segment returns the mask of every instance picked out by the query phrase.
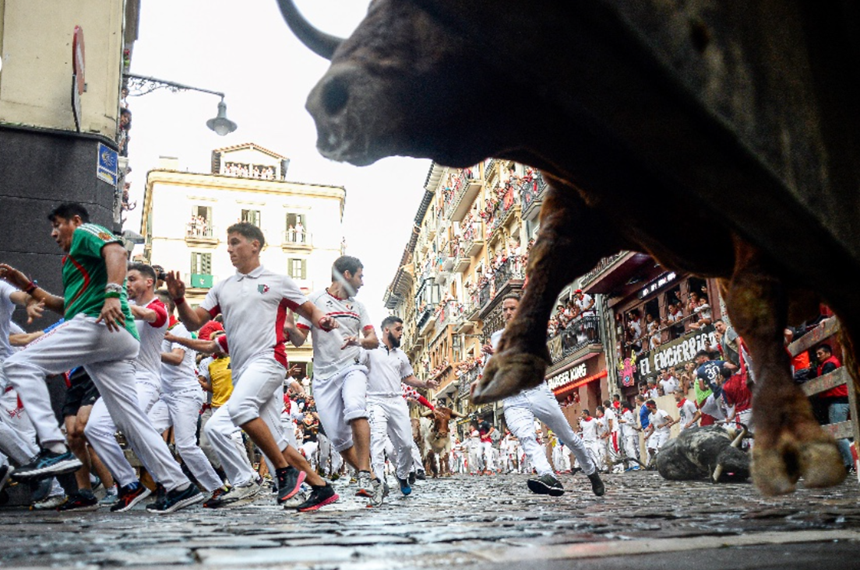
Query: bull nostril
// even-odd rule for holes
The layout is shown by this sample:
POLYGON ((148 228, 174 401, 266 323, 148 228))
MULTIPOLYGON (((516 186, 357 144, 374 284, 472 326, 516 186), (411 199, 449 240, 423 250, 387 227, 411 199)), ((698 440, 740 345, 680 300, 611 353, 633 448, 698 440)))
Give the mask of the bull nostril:
POLYGON ((339 113, 346 105, 349 98, 347 83, 338 78, 334 78, 325 85, 322 95, 322 104, 327 114, 332 115, 339 113))

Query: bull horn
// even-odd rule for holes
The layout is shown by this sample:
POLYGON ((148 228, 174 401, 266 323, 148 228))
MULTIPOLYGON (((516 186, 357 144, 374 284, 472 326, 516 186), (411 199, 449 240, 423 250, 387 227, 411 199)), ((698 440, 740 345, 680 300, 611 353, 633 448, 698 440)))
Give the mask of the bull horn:
POLYGON ((429 410, 425 412, 423 412, 423 411, 419 413, 420 416, 426 418, 431 416, 432 414, 433 416, 433 410, 429 410))
POLYGON ((302 16, 292 0, 278 0, 279 7, 288 26, 298 39, 313 52, 327 60, 331 60, 335 51, 344 40, 335 36, 324 33, 316 28, 302 16))

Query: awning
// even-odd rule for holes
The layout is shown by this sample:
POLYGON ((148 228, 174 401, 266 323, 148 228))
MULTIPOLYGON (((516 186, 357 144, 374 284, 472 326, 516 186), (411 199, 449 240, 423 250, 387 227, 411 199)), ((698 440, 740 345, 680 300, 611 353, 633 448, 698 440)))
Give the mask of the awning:
POLYGON ((608 373, 607 370, 603 370, 603 371, 557 389, 553 393, 557 398, 565 395, 577 388, 595 380, 606 377, 608 373))

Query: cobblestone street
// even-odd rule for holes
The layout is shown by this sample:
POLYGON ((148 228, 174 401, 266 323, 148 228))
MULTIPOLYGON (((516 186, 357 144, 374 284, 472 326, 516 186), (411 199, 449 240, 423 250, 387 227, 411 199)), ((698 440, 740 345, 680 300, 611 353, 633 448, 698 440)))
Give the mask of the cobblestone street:
POLYGON ((607 496, 595 499, 584 476, 561 476, 568 491, 561 499, 530 494, 525 487, 525 476, 459 477, 418 483, 411 497, 403 498, 395 489, 384 507, 370 511, 348 497, 356 487, 338 486, 343 500, 317 513, 300 514, 275 507, 266 499, 234 510, 210 511, 197 507, 162 517, 146 513, 139 507, 130 513, 114 515, 106 511, 63 515, 12 509, 0 509, 0 566, 155 567, 202 564, 209 567, 242 568, 261 566, 353 569, 528 566, 532 569, 565 567, 632 568, 634 555, 636 568, 663 568, 694 564, 706 549, 707 568, 837 568, 855 568, 860 550, 860 491, 855 479, 825 491, 800 490, 791 496, 765 500, 749 485, 712 485, 702 482, 666 482, 656 472, 606 475, 607 496))

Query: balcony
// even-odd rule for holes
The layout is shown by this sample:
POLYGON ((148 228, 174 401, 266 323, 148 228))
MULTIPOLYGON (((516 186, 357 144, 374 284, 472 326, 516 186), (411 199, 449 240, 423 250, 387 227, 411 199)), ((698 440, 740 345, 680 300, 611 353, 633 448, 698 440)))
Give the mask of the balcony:
POLYGON ((539 212, 547 186, 547 184, 540 173, 536 172, 534 177, 530 182, 520 185, 521 193, 522 215, 524 219, 531 219, 534 213, 539 212))
POLYGON ((482 186, 482 180, 466 177, 465 172, 461 171, 455 186, 455 196, 453 206, 450 210, 450 219, 455 222, 460 222, 465 218, 472 206, 482 186))
POLYGON ((214 279, 213 275, 209 274, 190 274, 190 286, 193 288, 209 289, 212 288, 214 279))
POLYGON ((462 374, 459 379, 458 393, 461 398, 469 395, 471 383, 477 379, 481 368, 477 366, 462 374))
POLYGON ((514 280, 524 280, 525 272, 521 262, 512 258, 509 258, 504 262, 495 270, 494 277, 494 283, 496 292, 501 292, 504 287, 510 282, 514 280))
POLYGON ((492 285, 488 283, 480 290, 479 295, 478 307, 482 308, 486 306, 493 298, 492 289, 492 285))
POLYGON ((437 317, 437 329, 441 330, 441 328, 450 324, 455 325, 459 323, 462 318, 461 304, 456 301, 448 301, 440 312, 437 317))
POLYGON ((287 230, 282 233, 281 246, 283 250, 299 250, 304 251, 312 249, 313 238, 312 234, 305 232, 300 233, 295 230, 287 230))
POLYGON ((186 231, 185 240, 188 245, 193 246, 210 246, 214 247, 218 245, 219 239, 215 237, 214 230, 210 227, 188 224, 186 227, 186 231))
POLYGON ((483 223, 479 221, 475 221, 470 224, 470 227, 465 228, 463 232, 463 244, 462 248, 464 253, 469 256, 475 256, 479 254, 484 245, 484 232, 483 223))
POLYGON ((588 317, 581 317, 573 321, 562 331, 548 341, 547 345, 550 353, 552 364, 554 365, 579 352, 583 349, 592 345, 601 346, 600 319, 597 315, 588 317))
POLYGON ((435 322, 433 318, 434 314, 434 308, 432 305, 428 305, 419 310, 416 315, 416 326, 419 335, 423 335, 427 333, 434 324, 435 322))

